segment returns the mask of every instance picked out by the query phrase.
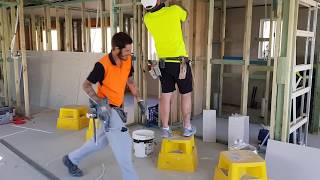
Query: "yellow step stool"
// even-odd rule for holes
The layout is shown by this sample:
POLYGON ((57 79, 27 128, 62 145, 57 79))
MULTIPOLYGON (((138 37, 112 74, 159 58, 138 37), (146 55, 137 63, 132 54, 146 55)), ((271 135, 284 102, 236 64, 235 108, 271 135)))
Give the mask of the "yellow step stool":
POLYGON ((167 170, 179 171, 186 172, 193 172, 196 170, 198 162, 197 153, 197 149, 196 149, 194 136, 188 137, 183 137, 179 135, 174 135, 174 137, 170 138, 164 138, 162 141, 161 149, 158 157, 158 161, 157 165, 158 169, 167 170))
MULTIPOLYGON (((90 118, 89 125, 88 130, 87 128, 85 140, 87 141, 91 139, 93 137, 94 131, 93 120, 94 119, 90 118)), ((95 119, 96 127, 96 129, 99 129, 101 125, 100 121, 99 119, 95 119)))
POLYGON ((67 106, 64 106, 60 108, 59 118, 57 120, 57 127, 58 129, 73 130, 79 130, 84 128, 88 126, 89 120, 86 116, 87 111, 88 113, 88 108, 87 106, 75 105, 71 105, 67 106))
POLYGON ((215 173, 214 180, 247 180, 251 179, 258 180, 268 180, 266 169, 266 164, 264 159, 263 159, 258 155, 251 151, 245 150, 237 150, 235 151, 224 151, 220 153, 219 161, 218 165, 215 169, 215 173))

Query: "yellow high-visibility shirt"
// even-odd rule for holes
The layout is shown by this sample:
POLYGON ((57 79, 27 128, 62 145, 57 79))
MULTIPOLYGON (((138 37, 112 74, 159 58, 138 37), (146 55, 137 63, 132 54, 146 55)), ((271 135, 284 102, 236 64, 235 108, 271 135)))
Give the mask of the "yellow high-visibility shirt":
POLYGON ((149 12, 145 14, 144 19, 145 24, 148 30, 154 38, 157 54, 159 58, 171 57, 188 56, 183 38, 181 23, 185 21, 187 17, 187 12, 179 6, 173 5, 168 7, 164 7, 157 11, 153 12, 149 12))

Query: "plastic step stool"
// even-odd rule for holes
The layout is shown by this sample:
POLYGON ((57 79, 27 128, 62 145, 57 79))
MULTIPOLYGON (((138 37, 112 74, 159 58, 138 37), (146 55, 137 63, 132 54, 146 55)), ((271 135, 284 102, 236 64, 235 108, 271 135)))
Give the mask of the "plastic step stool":
POLYGON ((245 180, 249 179, 260 180, 268 180, 265 160, 263 159, 258 155, 251 151, 245 150, 237 150, 235 151, 224 151, 220 153, 219 161, 218 165, 215 169, 215 173, 214 180, 240 180, 244 179, 245 180))
POLYGON ((184 137, 177 135, 173 136, 175 137, 169 138, 165 138, 162 140, 161 149, 158 157, 158 161, 157 165, 158 169, 167 170, 179 171, 186 172, 192 172, 196 171, 198 162, 197 153, 197 149, 196 149, 194 136, 188 137, 184 137))
POLYGON ((89 121, 89 120, 86 116, 87 111, 88 113, 88 108, 87 106, 75 105, 71 105, 69 106, 64 106, 60 108, 59 117, 57 120, 57 127, 58 129, 73 130, 80 130, 86 127, 88 127, 89 121))

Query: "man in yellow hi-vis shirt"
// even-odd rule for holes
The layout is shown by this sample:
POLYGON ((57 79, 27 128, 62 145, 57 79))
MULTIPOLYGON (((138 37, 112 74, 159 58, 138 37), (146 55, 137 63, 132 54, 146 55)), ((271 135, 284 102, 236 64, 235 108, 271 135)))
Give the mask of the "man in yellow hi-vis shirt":
POLYGON ((170 111, 170 101, 172 96, 172 92, 175 91, 175 83, 178 86, 181 97, 181 107, 183 115, 184 129, 183 135, 188 137, 196 133, 196 128, 190 124, 191 112, 191 93, 193 89, 192 84, 192 73, 188 58, 188 55, 185 46, 181 27, 181 23, 185 21, 187 17, 187 12, 178 5, 172 5, 167 7, 159 0, 141 0, 141 3, 148 12, 144 15, 144 22, 148 30, 154 38, 157 54, 160 60, 159 63, 161 73, 161 77, 160 77, 162 92, 160 100, 160 111, 163 128, 162 136, 167 138, 172 136, 172 132, 170 129, 168 124, 170 111))

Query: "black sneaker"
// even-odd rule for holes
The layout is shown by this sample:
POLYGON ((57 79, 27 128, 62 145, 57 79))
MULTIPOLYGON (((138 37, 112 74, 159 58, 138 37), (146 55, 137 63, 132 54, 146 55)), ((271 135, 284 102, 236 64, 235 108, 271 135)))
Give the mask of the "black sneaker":
POLYGON ((84 176, 83 175, 83 174, 81 170, 74 164, 71 161, 68 156, 69 155, 65 155, 63 158, 63 164, 67 167, 69 172, 71 176, 78 177, 84 176))

